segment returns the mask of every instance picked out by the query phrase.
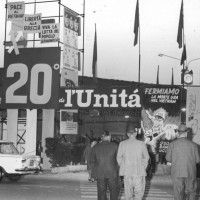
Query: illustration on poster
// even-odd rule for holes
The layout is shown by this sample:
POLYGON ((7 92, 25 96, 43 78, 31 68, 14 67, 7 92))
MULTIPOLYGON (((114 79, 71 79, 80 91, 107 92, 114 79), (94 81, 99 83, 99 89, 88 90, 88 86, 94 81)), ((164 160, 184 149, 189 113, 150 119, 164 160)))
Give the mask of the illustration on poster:
POLYGON ((166 124, 164 123, 168 113, 167 112, 165 109, 161 108, 159 108, 152 113, 151 115, 149 111, 144 109, 143 112, 143 119, 142 128, 144 132, 145 142, 145 143, 151 147, 151 151, 155 153, 158 140, 162 138, 169 140, 172 140, 176 138, 177 136, 176 129, 177 131, 178 126, 175 124, 166 124), (145 122, 146 124, 143 123, 145 122))

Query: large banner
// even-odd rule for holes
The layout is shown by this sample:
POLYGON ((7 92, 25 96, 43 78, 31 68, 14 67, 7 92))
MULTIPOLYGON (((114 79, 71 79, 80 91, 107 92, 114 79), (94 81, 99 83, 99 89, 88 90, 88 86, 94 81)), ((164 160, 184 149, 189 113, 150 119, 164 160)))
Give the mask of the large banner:
POLYGON ((186 121, 187 127, 191 128, 192 140, 196 143, 200 145, 200 103, 199 105, 200 99, 200 88, 198 87, 188 87, 187 90, 186 111, 187 109, 186 116, 186 121))
POLYGON ((130 87, 124 88, 118 87, 120 88, 94 88, 96 89, 86 88, 82 89, 78 88, 71 88, 61 87, 59 93, 59 108, 62 109, 109 109, 137 109, 141 109, 140 94, 138 89, 136 88, 130 87))
POLYGON ((60 78, 59 72, 60 68, 60 47, 49 47, 47 48, 31 48, 21 49, 20 54, 15 56, 15 52, 9 53, 5 50, 5 56, 3 72, 0 74, 0 78, 3 79, 3 86, 2 99, 0 107, 3 108, 13 108, 20 109, 18 108, 37 109, 45 109, 56 108, 58 103, 59 80, 60 78))
POLYGON ((180 122, 181 100, 181 88, 176 86, 165 86, 156 85, 152 86, 143 86, 143 97, 142 120, 142 129, 144 133, 145 142, 148 146, 150 151, 157 154, 158 150, 157 145, 159 140, 174 140, 177 136, 177 129, 180 122))

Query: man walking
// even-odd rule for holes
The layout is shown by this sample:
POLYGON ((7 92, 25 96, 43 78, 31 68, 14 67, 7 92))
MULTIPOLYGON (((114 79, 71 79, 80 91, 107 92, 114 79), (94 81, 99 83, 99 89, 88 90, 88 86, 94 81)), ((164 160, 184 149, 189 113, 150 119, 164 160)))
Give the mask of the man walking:
POLYGON ((112 142, 110 142, 111 140, 111 136, 110 136, 108 131, 105 131, 102 137, 102 142, 94 146, 91 155, 91 160, 92 170, 95 169, 97 180, 97 186, 98 200, 107 200, 106 192, 107 190, 107 184, 110 191, 110 200, 117 200, 118 198, 119 191, 118 184, 118 176, 119 178, 118 171, 118 166, 116 158, 117 155, 118 145, 112 142))
POLYGON ((174 199, 177 200, 183 200, 185 195, 186 195, 188 200, 194 200, 195 198, 197 186, 196 173, 196 164, 200 162, 200 159, 198 151, 198 145, 193 142, 187 139, 187 129, 186 125, 182 124, 178 127, 178 139, 170 143, 168 149, 166 156, 166 160, 171 163, 171 174, 173 182, 174 195, 174 199))
POLYGON ((145 188, 145 183, 146 169, 148 164, 149 156, 145 143, 136 139, 137 133, 138 132, 134 129, 130 130, 127 134, 129 138, 128 140, 122 141, 119 145, 119 147, 117 157, 117 161, 120 167, 120 176, 124 176, 124 180, 125 198, 127 200, 142 200, 144 194, 145 188))

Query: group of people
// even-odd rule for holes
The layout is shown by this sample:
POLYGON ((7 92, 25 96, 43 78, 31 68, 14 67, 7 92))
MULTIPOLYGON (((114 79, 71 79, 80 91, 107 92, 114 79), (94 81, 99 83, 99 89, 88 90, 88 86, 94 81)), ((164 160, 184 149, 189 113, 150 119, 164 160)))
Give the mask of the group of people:
MULTIPOLYGON (((146 179, 146 171, 149 159, 149 155, 146 144, 142 141, 137 139, 137 131, 133 129, 128 131, 128 139, 120 142, 119 145, 111 141, 111 136, 108 131, 105 131, 100 142, 92 141, 91 142, 90 150, 84 152, 88 160, 87 160, 89 175, 89 181, 97 181, 97 188, 98 200, 107 200, 107 186, 110 192, 110 200, 117 200, 119 195, 120 180, 119 176, 123 176, 125 199, 128 200, 142 200, 144 195, 146 179)), ((166 159, 169 165, 171 165, 171 174, 173 182, 174 194, 174 200, 183 200, 186 196, 188 200, 194 200, 197 188, 196 169, 196 164, 200 162, 200 159, 197 144, 187 139, 187 127, 182 123, 178 128, 178 138, 169 144, 168 150, 166 155, 166 159)))

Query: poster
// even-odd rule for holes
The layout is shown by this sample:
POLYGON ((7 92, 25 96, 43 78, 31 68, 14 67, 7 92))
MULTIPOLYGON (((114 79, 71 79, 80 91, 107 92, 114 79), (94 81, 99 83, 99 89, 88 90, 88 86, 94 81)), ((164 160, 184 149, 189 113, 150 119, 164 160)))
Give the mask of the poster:
POLYGON ((61 71, 61 86, 64 86, 69 87, 69 88, 78 86, 78 71, 71 70, 64 68, 62 68, 61 71))
POLYGON ((191 132, 190 132, 192 140, 196 143, 200 145, 200 109, 200 103, 199 105, 200 99, 200 88, 198 87, 188 87, 187 90, 186 111, 187 109, 186 116, 186 124, 191 130, 191 132))
POLYGON ((56 42, 60 41, 59 40, 60 26, 60 24, 58 23, 51 23, 47 24, 42 24, 41 27, 41 43, 56 42))
POLYGON ((78 123, 78 110, 60 110, 60 134, 77 134, 78 130, 77 131, 78 123))
POLYGON ((63 67, 72 70, 78 71, 78 65, 79 63, 78 58, 79 60, 78 51, 78 36, 80 32, 80 18, 66 9, 64 9, 64 23, 63 36, 64 34, 63 42, 64 40, 63 49, 63 67))
POLYGON ((158 141, 163 140, 174 140, 177 136, 177 130, 181 120, 180 116, 181 108, 181 88, 177 86, 163 86, 157 85, 147 86, 143 85, 143 97, 142 120, 142 129, 144 134, 145 142, 148 146, 150 151, 154 153, 158 153, 157 144, 158 146, 158 141))
POLYGON ((29 14, 25 14, 24 17, 24 21, 23 32, 26 33, 40 33, 41 31, 41 13, 37 14, 33 14, 31 15, 29 14))
POLYGON ((25 3, 22 1, 18 2, 11 2, 7 3, 8 16, 7 19, 8 21, 12 21, 23 20, 25 11, 25 3))

